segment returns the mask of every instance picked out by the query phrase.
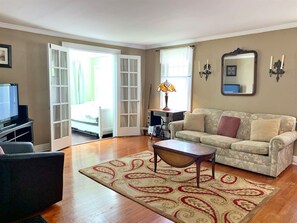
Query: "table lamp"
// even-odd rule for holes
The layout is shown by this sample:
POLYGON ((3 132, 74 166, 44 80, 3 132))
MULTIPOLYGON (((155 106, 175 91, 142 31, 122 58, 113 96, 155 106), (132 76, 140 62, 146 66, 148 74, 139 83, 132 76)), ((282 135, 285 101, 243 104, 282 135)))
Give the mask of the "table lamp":
POLYGON ((158 91, 166 92, 165 93, 165 108, 164 106, 163 110, 171 110, 168 107, 168 92, 176 92, 175 87, 174 85, 170 83, 166 80, 165 82, 160 83, 158 87, 158 91))

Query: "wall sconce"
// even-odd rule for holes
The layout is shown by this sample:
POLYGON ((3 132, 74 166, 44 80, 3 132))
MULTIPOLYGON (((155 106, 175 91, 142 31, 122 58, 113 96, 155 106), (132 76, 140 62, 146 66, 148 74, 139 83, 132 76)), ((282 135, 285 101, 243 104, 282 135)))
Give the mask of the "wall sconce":
POLYGON ((207 60, 207 63, 203 66, 203 70, 201 72, 200 69, 200 61, 198 61, 198 69, 200 77, 203 78, 203 74, 205 76, 206 82, 208 78, 211 73, 211 66, 208 62, 208 58, 207 60))
POLYGON ((284 68, 284 55, 282 55, 282 59, 275 62, 274 65, 273 62, 273 57, 272 55, 270 61, 269 76, 271 77, 272 75, 276 75, 276 81, 278 82, 280 78, 285 73, 284 68), (273 66, 272 68, 272 63, 273 65, 273 66))

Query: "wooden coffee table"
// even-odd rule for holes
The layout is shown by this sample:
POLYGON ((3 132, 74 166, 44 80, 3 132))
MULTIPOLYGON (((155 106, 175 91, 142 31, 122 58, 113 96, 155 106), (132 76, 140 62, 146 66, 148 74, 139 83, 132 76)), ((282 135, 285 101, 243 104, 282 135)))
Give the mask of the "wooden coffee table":
POLYGON ((197 183, 197 187, 199 187, 200 173, 200 166, 202 161, 207 161, 211 160, 212 164, 212 176, 215 180, 215 157, 216 149, 214 148, 203 145, 196 143, 174 140, 163 140, 153 144, 154 152, 154 172, 158 171, 157 170, 157 155, 164 161, 171 166, 181 168, 189 166, 195 162, 196 164, 197 183))

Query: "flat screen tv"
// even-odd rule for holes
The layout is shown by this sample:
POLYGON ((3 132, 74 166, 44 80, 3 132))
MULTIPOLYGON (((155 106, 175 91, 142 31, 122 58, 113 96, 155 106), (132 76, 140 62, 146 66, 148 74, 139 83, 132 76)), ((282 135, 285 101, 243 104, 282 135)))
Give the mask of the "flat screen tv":
POLYGON ((0 130, 5 127, 11 125, 18 118, 19 112, 19 104, 18 85, 16 84, 0 84, 0 130))

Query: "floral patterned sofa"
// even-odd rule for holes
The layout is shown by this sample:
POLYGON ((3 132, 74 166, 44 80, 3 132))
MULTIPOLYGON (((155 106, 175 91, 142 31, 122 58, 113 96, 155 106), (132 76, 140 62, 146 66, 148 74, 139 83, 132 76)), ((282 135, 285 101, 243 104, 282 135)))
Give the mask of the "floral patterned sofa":
MULTIPOLYGON (((169 129, 171 133, 171 138, 174 139, 190 141, 217 147, 216 158, 216 162, 274 177, 276 177, 290 165, 292 164, 294 143, 297 138, 297 132, 295 131, 296 119, 295 117, 284 115, 264 114, 233 111, 224 111, 216 109, 195 108, 191 115, 201 114, 203 118, 202 131, 198 131, 194 128, 200 124, 190 120, 187 125, 192 127, 185 128, 186 115, 185 120, 177 121, 169 123, 169 129), (258 136, 254 134, 256 131, 256 120, 267 121, 278 120, 277 134, 271 136, 263 141, 259 140, 258 136), (238 129, 234 137, 226 136, 218 133, 218 126, 222 124, 220 122, 223 116, 239 119, 238 129)), ((270 131, 270 126, 269 129, 265 128, 259 134, 265 134, 270 131)))

